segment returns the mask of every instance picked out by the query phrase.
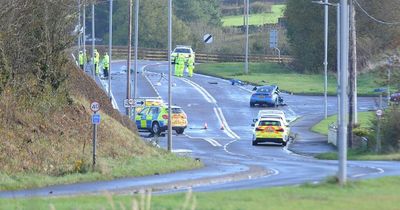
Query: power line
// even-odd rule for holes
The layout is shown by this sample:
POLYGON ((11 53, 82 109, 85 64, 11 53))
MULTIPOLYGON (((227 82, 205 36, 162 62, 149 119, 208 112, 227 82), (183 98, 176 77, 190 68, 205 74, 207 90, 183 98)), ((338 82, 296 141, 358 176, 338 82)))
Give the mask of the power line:
POLYGON ((381 20, 378 19, 369 14, 360 4, 357 0, 354 0, 354 1, 364 14, 365 14, 371 19, 379 23, 387 25, 399 25, 400 23, 400 22, 389 22, 381 20))

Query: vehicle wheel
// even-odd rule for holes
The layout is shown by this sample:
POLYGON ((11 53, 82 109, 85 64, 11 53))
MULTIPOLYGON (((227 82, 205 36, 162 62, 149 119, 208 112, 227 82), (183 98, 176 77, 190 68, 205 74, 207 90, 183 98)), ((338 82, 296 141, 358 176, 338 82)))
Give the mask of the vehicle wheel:
POLYGON ((184 132, 184 128, 177 128, 176 131, 177 134, 183 134, 184 132))
POLYGON ((287 145, 287 141, 284 141, 282 144, 282 146, 286 146, 287 145))
POLYGON ((250 107, 254 107, 255 105, 255 104, 250 102, 250 107))
POLYGON ((252 141, 252 145, 255 146, 259 145, 258 144, 256 141, 252 141))
POLYGON ((278 101, 276 99, 273 106, 275 107, 278 107, 278 101))
POLYGON ((155 134, 156 135, 160 135, 161 131, 160 127, 158 123, 159 122, 153 122, 151 129, 151 133, 155 134))

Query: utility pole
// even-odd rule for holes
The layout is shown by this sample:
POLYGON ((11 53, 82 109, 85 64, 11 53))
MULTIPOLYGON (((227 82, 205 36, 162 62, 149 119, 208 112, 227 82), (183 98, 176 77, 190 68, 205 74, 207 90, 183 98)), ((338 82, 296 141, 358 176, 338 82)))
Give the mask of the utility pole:
MULTIPOLYGON (((130 84, 131 76, 131 71, 130 73, 131 65, 131 44, 132 26, 132 0, 129 0, 128 5, 129 3, 128 12, 128 51, 127 70, 127 86, 126 97, 127 99, 131 99, 131 82, 130 84)), ((126 113, 131 119, 131 108, 130 106, 126 108, 126 113)))
POLYGON ((356 80, 357 72, 357 63, 356 44, 356 40, 355 9, 353 1, 355 0, 350 0, 350 5, 349 9, 350 15, 350 25, 351 45, 350 49, 351 53, 350 59, 349 78, 349 104, 349 113, 348 136, 348 146, 350 147, 352 146, 353 138, 353 129, 357 121, 357 78, 356 80))
POLYGON ((92 76, 94 80, 95 78, 95 60, 94 62, 95 56, 95 51, 94 53, 95 47, 95 20, 94 3, 92 3, 92 76))
POLYGON ((168 151, 172 153, 172 123, 171 119, 172 113, 172 106, 171 108, 172 100, 172 67, 171 62, 172 62, 171 58, 172 46, 172 0, 168 0, 168 52, 167 50, 168 58, 168 140, 167 141, 168 145, 168 151))
POLYGON ((328 73, 328 69, 327 71, 328 65, 328 15, 329 17, 328 9, 329 5, 327 4, 329 3, 328 0, 325 0, 324 11, 324 63, 323 61, 324 69, 324 118, 326 119, 328 115, 328 100, 327 93, 328 73))
MULTIPOLYGON (((138 62, 138 48, 139 26, 139 0, 135 0, 135 40, 135 47, 134 66, 134 84, 133 97, 136 101, 137 95, 137 84, 138 62)), ((133 119, 135 119, 136 115, 136 109, 137 108, 133 107, 133 119)))
POLYGON ((341 73, 340 67, 341 63, 340 58, 340 52, 341 54, 340 45, 341 41, 340 36, 341 35, 340 30, 340 3, 338 3, 336 7, 337 7, 337 26, 336 30, 337 34, 337 68, 337 111, 338 115, 337 120, 337 141, 339 138, 339 125, 341 121, 340 117, 341 117, 339 113, 340 113, 340 89, 341 91, 340 85, 341 87, 340 80, 341 76, 340 71, 341 73))
POLYGON ((78 0, 78 54, 79 56, 79 52, 81 48, 81 2, 82 1, 78 0))
POLYGON ((83 16, 82 14, 83 18, 83 49, 84 59, 85 57, 84 61, 83 70, 86 71, 86 65, 88 58, 87 59, 86 47, 86 0, 83 0, 83 16))
POLYGON ((110 0, 109 9, 109 54, 109 60, 108 77, 108 94, 110 101, 112 101, 111 92, 111 70, 112 64, 111 66, 112 58, 112 32, 113 32, 112 28, 113 18, 112 20, 113 14, 113 0, 110 0))
POLYGON ((341 12, 340 21, 340 25, 341 29, 340 31, 341 35, 340 40, 340 51, 341 49, 340 58, 340 68, 341 72, 340 85, 340 113, 339 113, 341 121, 339 125, 339 135, 338 144, 339 156, 338 179, 340 184, 342 185, 346 184, 347 180, 347 135, 348 111, 347 102, 348 98, 346 94, 348 86, 348 72, 349 50, 349 27, 348 0, 340 0, 340 14, 341 12))
POLYGON ((248 64, 249 45, 249 9, 250 5, 249 4, 249 0, 246 0, 246 13, 245 17, 246 27, 246 36, 245 53, 245 74, 247 74, 249 73, 248 64))

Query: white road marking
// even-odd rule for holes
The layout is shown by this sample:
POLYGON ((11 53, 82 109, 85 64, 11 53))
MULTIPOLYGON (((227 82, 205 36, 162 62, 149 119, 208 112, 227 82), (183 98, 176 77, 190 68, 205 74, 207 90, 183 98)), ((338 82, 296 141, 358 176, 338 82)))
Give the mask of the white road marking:
POLYGON ((204 138, 202 139, 210 143, 212 146, 217 147, 221 147, 222 145, 217 141, 211 138, 204 138))
MULTIPOLYGON (((119 109, 119 108, 114 96, 113 97, 112 89, 111 91, 112 105, 114 109, 120 110, 119 109)), ((108 83, 103 80, 100 80, 100 81, 102 85, 105 89, 106 90, 108 90, 108 83)))
POLYGON ((188 84, 192 86, 199 92, 200 92, 207 101, 207 102, 212 103, 214 103, 215 105, 216 102, 215 98, 208 93, 204 88, 197 84, 189 80, 184 78, 179 78, 183 81, 188 84))
POLYGON ((224 151, 229 154, 232 155, 236 156, 240 156, 248 158, 250 157, 248 155, 244 155, 239 153, 235 153, 231 152, 227 149, 229 145, 239 140, 236 139, 234 140, 233 140, 228 143, 224 145, 224 151))
MULTIPOLYGON (((220 124, 221 124, 222 126, 223 122, 220 116, 219 112, 218 112, 216 107, 214 107, 214 111, 217 117, 220 124)), ((231 134, 232 133, 227 131, 229 130, 225 129, 222 131, 227 135, 232 138, 235 138, 235 136, 231 134)))
POLYGON ((173 149, 172 152, 175 153, 191 153, 194 151, 187 149, 173 149))
POLYGON ((155 87, 151 81, 148 77, 144 70, 145 70, 146 67, 153 65, 160 65, 157 63, 155 64, 149 64, 142 66, 141 70, 142 72, 142 73, 146 79, 153 89, 157 95, 159 98, 160 96, 160 95, 158 91, 155 87))
POLYGON ((232 135, 234 136, 234 138, 240 139, 240 138, 237 134, 232 131, 228 125, 228 124, 224 116, 221 108, 219 106, 217 109, 218 113, 219 111, 221 121, 222 121, 223 126, 224 124, 224 131, 226 130, 228 132, 232 135))

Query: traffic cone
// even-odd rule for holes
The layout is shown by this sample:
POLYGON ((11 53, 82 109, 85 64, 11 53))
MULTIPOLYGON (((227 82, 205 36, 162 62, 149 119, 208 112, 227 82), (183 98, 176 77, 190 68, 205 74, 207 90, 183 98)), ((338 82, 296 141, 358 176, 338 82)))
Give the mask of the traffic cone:
POLYGON ((224 124, 221 123, 221 128, 219 129, 224 130, 224 124))
POLYGON ((204 127, 203 129, 207 129, 208 127, 207 122, 206 124, 205 122, 204 127))

